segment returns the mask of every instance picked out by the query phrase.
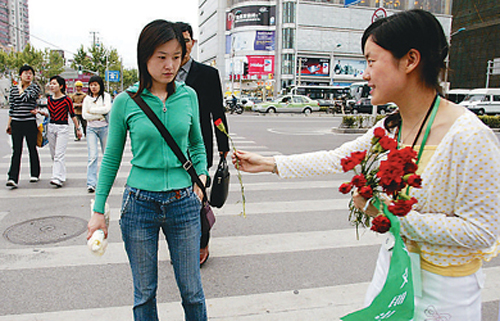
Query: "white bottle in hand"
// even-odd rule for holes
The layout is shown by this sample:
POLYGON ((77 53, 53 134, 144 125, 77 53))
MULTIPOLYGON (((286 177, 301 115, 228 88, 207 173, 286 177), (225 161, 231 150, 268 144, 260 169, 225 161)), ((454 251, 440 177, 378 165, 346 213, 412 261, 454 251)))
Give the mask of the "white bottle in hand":
MULTIPOLYGON (((88 240, 87 244, 92 254, 98 256, 102 256, 104 253, 108 244, 108 242, 103 231, 100 229, 93 232, 92 237, 88 240)), ((109 206, 106 202, 104 215, 106 223, 106 226, 109 226, 109 206)), ((91 200, 91 216, 94 215, 93 212, 94 200, 91 200)))

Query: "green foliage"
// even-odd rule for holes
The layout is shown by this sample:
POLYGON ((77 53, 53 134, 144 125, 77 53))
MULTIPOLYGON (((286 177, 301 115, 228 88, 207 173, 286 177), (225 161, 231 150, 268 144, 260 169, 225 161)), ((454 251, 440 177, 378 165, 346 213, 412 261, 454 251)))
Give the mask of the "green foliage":
POLYGON ((345 128, 359 128, 355 126, 357 122, 356 116, 343 116, 341 125, 340 126, 340 127, 345 128))
POLYGON ((484 115, 482 116, 478 116, 481 121, 491 128, 500 128, 500 116, 492 116, 484 115))
POLYGON ((64 61, 61 55, 56 51, 52 51, 48 49, 44 51, 38 50, 33 47, 28 43, 22 52, 11 52, 7 53, 3 51, 0 51, 0 72, 15 81, 18 77, 18 71, 21 66, 27 64, 33 67, 35 71, 35 79, 41 86, 43 88, 49 77, 60 73, 63 71, 64 61))
POLYGON ((124 69, 123 72, 123 82, 124 90, 135 83, 139 80, 138 76, 138 72, 137 69, 124 69))

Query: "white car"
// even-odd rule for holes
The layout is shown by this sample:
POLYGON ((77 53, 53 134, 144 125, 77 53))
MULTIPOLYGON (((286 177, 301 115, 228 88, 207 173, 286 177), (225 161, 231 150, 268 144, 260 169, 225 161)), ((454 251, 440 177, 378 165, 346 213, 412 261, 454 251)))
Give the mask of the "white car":
POLYGON ((273 101, 269 102, 263 102, 255 105, 252 110, 263 113, 284 113, 288 112, 295 113, 302 113, 309 114, 312 112, 319 111, 320 109, 318 101, 310 99, 309 97, 301 95, 285 95, 273 101))

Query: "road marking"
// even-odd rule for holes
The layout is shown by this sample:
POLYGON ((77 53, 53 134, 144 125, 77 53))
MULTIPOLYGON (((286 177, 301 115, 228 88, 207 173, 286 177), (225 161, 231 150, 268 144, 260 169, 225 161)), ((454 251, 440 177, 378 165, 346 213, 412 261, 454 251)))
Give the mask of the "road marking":
MULTIPOLYGON (((257 235, 222 237, 211 237, 211 257, 233 257, 237 256, 297 252, 367 246, 381 244, 385 237, 368 230, 361 231, 359 240, 356 240, 355 230, 350 228, 345 230, 335 230, 257 235)), ((49 268, 73 266, 80 266, 110 264, 124 264, 128 262, 122 242, 110 243, 106 252, 102 257, 94 257, 85 244, 84 234, 80 238, 83 244, 74 246, 36 247, 11 249, 0 249, 0 270, 14 270, 38 268, 49 268)), ((162 245, 159 251, 159 257, 161 261, 169 260, 169 255, 166 246, 162 245)))
MULTIPOLYGON (((219 298, 210 298, 206 300, 209 319, 220 321, 270 321, 337 320, 344 315, 362 308, 365 294, 369 283, 364 282, 352 284, 275 292, 254 294, 219 298)), ((97 321, 133 321, 131 306, 121 306, 119 307, 97 308, 16 315, 0 316, 0 321, 86 321, 90 320, 97 321)), ((497 289, 500 285, 500 267, 483 268, 488 281, 482 292, 483 303, 496 301, 500 299, 500 293, 497 289)), ((159 318, 163 320, 183 320, 184 316, 180 302, 158 303, 159 318)))

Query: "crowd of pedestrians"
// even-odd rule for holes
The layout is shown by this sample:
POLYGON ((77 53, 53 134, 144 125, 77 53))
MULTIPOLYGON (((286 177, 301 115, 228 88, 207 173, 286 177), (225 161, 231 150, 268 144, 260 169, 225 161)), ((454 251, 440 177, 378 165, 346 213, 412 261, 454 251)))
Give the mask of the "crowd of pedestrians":
POLYGON ((93 194, 97 182, 98 168, 98 140, 103 154, 106 143, 108 123, 108 114, 112 108, 111 96, 104 91, 104 83, 100 76, 90 77, 87 94, 83 90, 83 84, 80 80, 75 82, 76 92, 70 96, 66 94, 67 87, 65 79, 58 75, 52 76, 49 80, 48 89, 49 93, 46 107, 38 105, 38 98, 42 96, 40 87, 34 80, 35 71, 30 65, 23 65, 19 71, 19 84, 13 85, 10 90, 9 105, 9 117, 6 130, 7 134, 11 135, 12 143, 12 156, 6 186, 12 189, 18 188, 21 160, 24 140, 26 140, 30 161, 30 183, 37 183, 40 179, 40 161, 37 146, 37 137, 40 133, 37 123, 37 117, 47 117, 49 121, 45 130, 51 157, 53 163, 50 184, 58 188, 63 187, 66 180, 66 171, 65 158, 68 142, 70 138, 70 120, 73 122, 75 141, 80 141, 83 136, 87 137, 88 154, 87 177, 87 191, 93 194))

